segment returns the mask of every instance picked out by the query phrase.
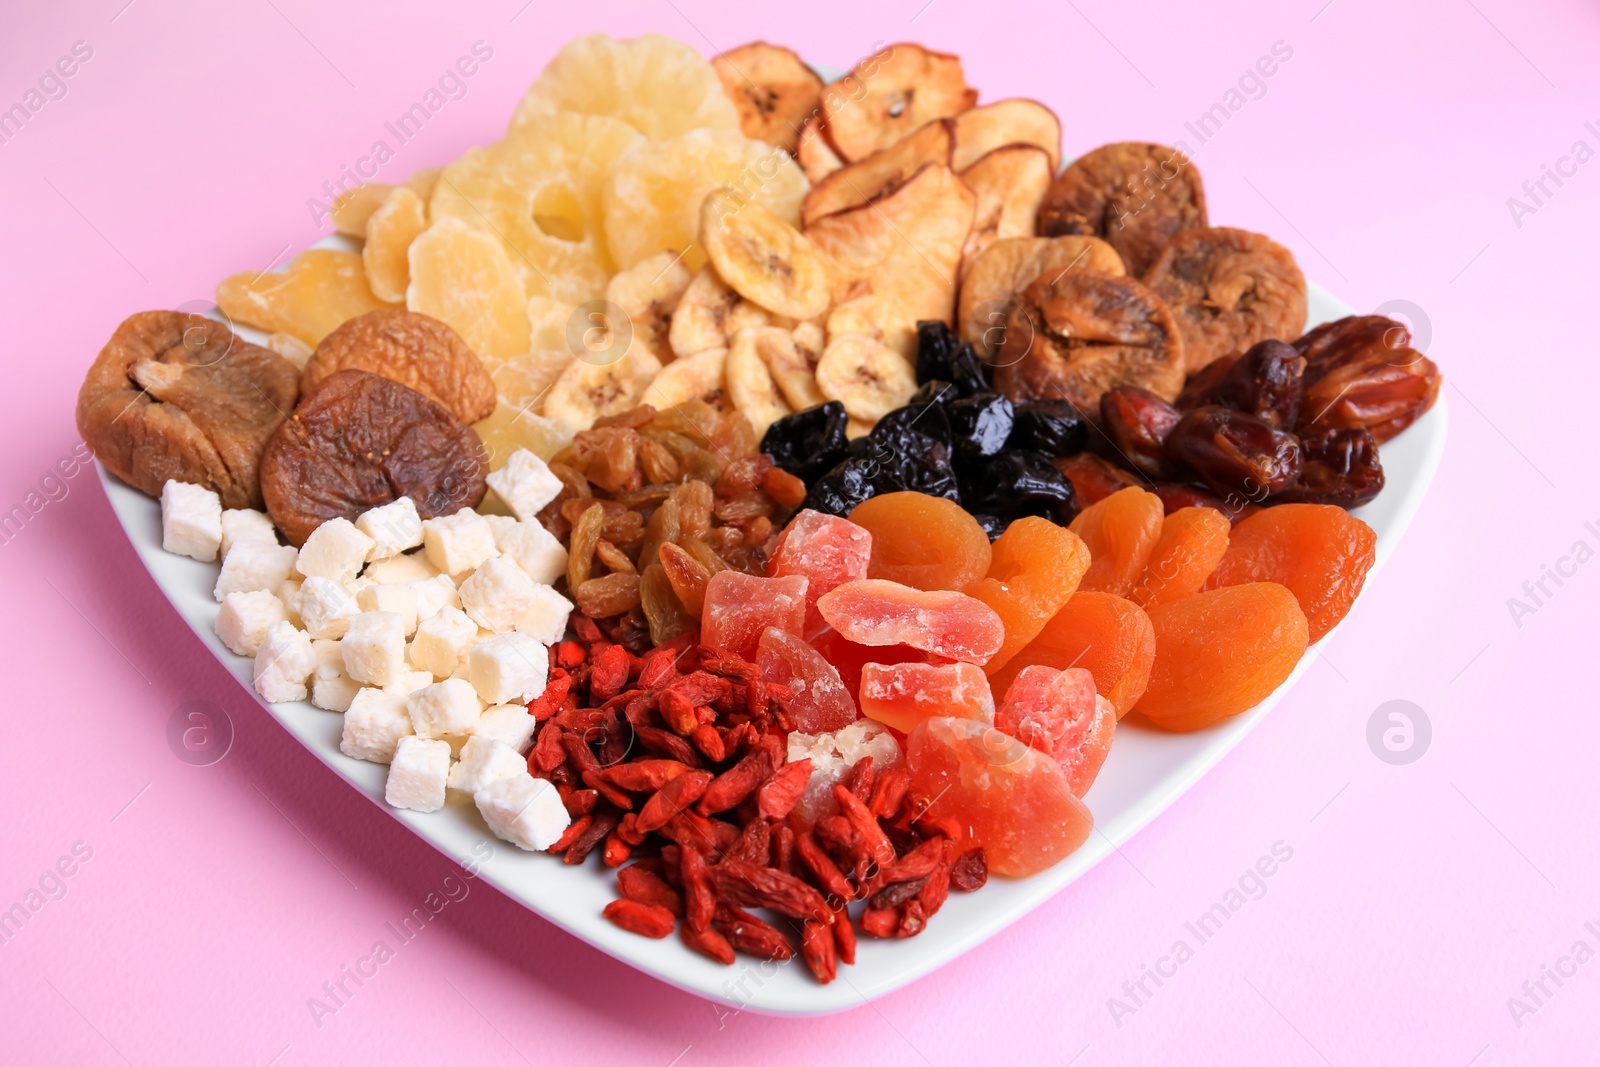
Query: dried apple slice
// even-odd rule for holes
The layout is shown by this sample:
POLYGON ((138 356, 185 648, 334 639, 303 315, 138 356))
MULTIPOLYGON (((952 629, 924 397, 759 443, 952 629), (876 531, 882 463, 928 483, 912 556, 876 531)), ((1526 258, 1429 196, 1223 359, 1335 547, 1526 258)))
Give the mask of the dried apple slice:
POLYGON ((1003 343, 1006 323, 1021 290, 1046 271, 1084 271, 1118 277, 1126 273, 1122 260, 1110 246, 1098 238, 1079 236, 1052 237, 1018 237, 997 239, 970 264, 963 279, 959 305, 959 335, 974 346, 980 356, 990 359, 1003 343))
POLYGON ((1039 146, 1030 144, 1010 144, 997 149, 983 156, 959 175, 977 196, 974 222, 963 252, 963 271, 967 270, 978 256, 998 239, 1028 237, 1033 234, 1038 207, 1052 180, 1053 173, 1047 152, 1039 146))
POLYGON ((492 363, 522 357, 529 349, 530 327, 521 282, 501 242, 491 233, 471 226, 450 216, 439 219, 411 243, 408 255, 410 281, 407 291, 407 308, 439 319, 452 327, 482 360, 492 363))
POLYGON ((978 91, 968 88, 958 56, 930 51, 917 44, 899 43, 865 59, 835 84, 839 106, 830 109, 826 124, 832 146, 846 163, 860 160, 880 149, 888 147, 932 120, 955 116, 975 106, 978 91))
POLYGON ((801 220, 806 226, 821 217, 867 203, 893 192, 927 163, 950 164, 954 140, 951 120, 934 120, 894 144, 878 151, 857 162, 842 166, 814 184, 801 204, 801 220))
POLYGON ((1044 149, 1049 155, 1050 172, 1053 177, 1061 161, 1061 123, 1053 111, 1036 101, 1023 98, 1013 98, 975 107, 954 118, 954 148, 951 164, 958 172, 963 171, 985 155, 1007 144, 1034 144, 1044 149))
POLYGON ((375 296, 368 284, 360 253, 311 248, 295 258, 283 273, 243 272, 228 277, 218 284, 216 297, 219 308, 237 322, 269 332, 286 332, 313 347, 342 323, 366 312, 389 306, 375 296))
POLYGON ((409 276, 407 253, 411 243, 427 226, 425 202, 409 187, 403 185, 394 188, 384 202, 368 220, 362 256, 370 286, 377 297, 388 302, 404 303, 409 276))
POLYGON ((722 53, 713 58, 712 64, 725 92, 739 116, 740 127, 745 136, 784 148, 791 156, 795 153, 801 128, 809 117, 817 113, 823 86, 823 80, 791 50, 762 41, 756 41, 722 53))
POLYGON ((819 182, 829 174, 843 166, 843 161, 825 138, 821 116, 813 116, 804 123, 797 138, 796 159, 808 180, 814 183, 819 182))

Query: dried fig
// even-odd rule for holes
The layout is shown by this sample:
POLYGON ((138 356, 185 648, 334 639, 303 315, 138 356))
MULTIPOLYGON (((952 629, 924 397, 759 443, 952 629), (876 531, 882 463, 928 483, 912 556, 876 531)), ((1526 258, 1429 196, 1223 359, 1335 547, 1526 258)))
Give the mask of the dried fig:
POLYGON ((416 391, 384 377, 358 370, 339 370, 322 380, 272 436, 261 459, 261 491, 273 520, 290 543, 298 546, 323 522, 336 517, 355 518, 368 509, 405 496, 412 497, 423 519, 448 514, 478 504, 486 490, 487 460, 476 433, 444 407, 416 391))
POLYGON ((1295 347, 1306 357, 1305 394, 1299 417, 1299 432, 1311 435, 1324 429, 1365 427, 1379 443, 1394 437, 1433 406, 1442 383, 1437 366, 1411 346, 1411 334, 1402 323, 1380 316, 1353 316, 1320 326, 1295 342, 1295 347))
POLYGON ((468 345, 448 324, 424 314, 401 309, 381 309, 350 319, 324 338, 304 369, 301 385, 308 395, 320 382, 338 370, 352 369, 377 374, 406 386, 444 406, 464 422, 473 423, 488 417, 497 405, 494 381, 468 345))
POLYGON ((1101 395, 1123 384, 1139 386, 1168 402, 1177 396, 1183 385, 1183 343, 1171 313, 1157 295, 1134 279, 1073 272, 1043 274, 1024 290, 1020 302, 1007 321, 1003 344, 996 358, 995 387, 1014 402, 1038 399, 1064 399, 1072 402, 1091 421, 1099 423, 1101 395))
POLYGON ((1237 354, 1265 339, 1298 337, 1306 320, 1306 284, 1291 252, 1265 236, 1232 228, 1189 230, 1175 236, 1142 278, 1171 308, 1184 335, 1187 371, 1197 371, 1220 357, 1237 354))
POLYGON ((117 329, 87 373, 78 398, 76 416, 79 432, 97 458, 122 480, 155 497, 169 478, 214 488, 227 508, 260 508, 262 501, 257 468, 268 440, 292 410, 298 393, 299 372, 293 364, 270 350, 239 339, 226 326, 202 316, 172 311, 149 311, 130 316, 117 329))
POLYGON ((962 280, 958 312, 961 339, 970 342, 981 356, 991 358, 1003 342, 1004 326, 1023 288, 1040 274, 1079 270, 1119 277, 1125 273, 1121 259, 1109 245, 1095 237, 1068 236, 1055 238, 1031 237, 1002 238, 993 242, 972 261, 962 280))
POLYGON ((1037 223, 1039 236, 1076 234, 1102 237, 1121 255, 1130 274, 1141 277, 1176 233, 1208 226, 1204 189, 1198 170, 1182 151, 1159 144, 1129 142, 1105 145, 1073 161, 1058 177, 1041 204, 1037 223))

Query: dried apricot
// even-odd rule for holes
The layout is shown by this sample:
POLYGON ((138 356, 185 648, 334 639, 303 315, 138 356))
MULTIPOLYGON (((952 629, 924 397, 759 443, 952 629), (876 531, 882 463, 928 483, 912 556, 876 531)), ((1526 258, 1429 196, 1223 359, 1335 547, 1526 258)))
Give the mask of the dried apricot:
POLYGON ((991 606, 1005 624, 1005 637, 1001 647, 985 668, 991 675, 1030 642, 1071 597, 1091 562, 1088 549, 1078 535, 1041 517, 1028 516, 1013 521, 993 544, 988 575, 966 589, 967 594, 991 606))
POLYGON ((1208 590, 1251 582, 1277 582, 1293 592, 1307 620, 1311 642, 1318 641, 1344 618, 1359 593, 1375 559, 1376 535, 1369 525, 1335 505, 1285 504, 1263 509, 1234 526, 1226 552, 1205 585, 1208 590))
POLYGON ((1149 685, 1135 708, 1159 727, 1180 731, 1198 730, 1256 706, 1286 680, 1308 646, 1307 621, 1289 588, 1270 582, 1253 582, 1199 593, 1173 602, 1152 607, 1148 613, 1155 635, 1156 655, 1149 685))
POLYGON ((986 575, 992 562, 990 540, 976 520, 956 502, 916 492, 895 492, 875 496, 858 505, 849 515, 849 520, 872 533, 872 551, 867 577, 884 579, 924 590, 963 590, 986 575))
POLYGON ((1142 607, 1169 602, 1198 592, 1223 556, 1229 546, 1230 522, 1219 510, 1206 507, 1184 507, 1167 514, 1162 522, 1159 539, 1151 552, 1143 572, 1130 593, 1130 598, 1142 607))
POLYGON ((1097 692, 1114 704, 1119 719, 1137 703, 1147 687, 1155 654, 1155 640, 1149 619, 1139 606, 1121 597, 1101 592, 1077 591, 1032 642, 1015 655, 1005 668, 991 676, 991 685, 1004 693, 1023 669, 1036 663, 1059 669, 1079 667, 1089 670, 1095 680, 1097 692))
POLYGON ((323 249, 310 249, 297 256, 283 273, 246 271, 226 277, 216 286, 217 305, 232 319, 269 332, 286 332, 315 347, 324 337, 350 318, 387 306, 375 296, 367 281, 360 253, 323 249))
POLYGON ((1080 590, 1106 592, 1126 597, 1141 574, 1160 536, 1164 506, 1155 494, 1131 485, 1080 511, 1069 527, 1087 544, 1091 557, 1089 567, 1078 586, 1080 590))
MULTIPOLYGON (((906 645, 949 659, 983 664, 994 655, 1004 639, 1004 626, 999 616, 983 602, 954 591, 923 591, 887 580, 870 579, 844 583, 819 599, 817 606, 824 620, 847 639, 865 645, 906 645)), ((769 579, 765 581, 801 581, 805 579, 769 579)))
POLYGON ((862 714, 900 732, 910 734, 923 719, 940 716, 970 719, 988 724, 994 721, 994 702, 988 681, 981 668, 969 663, 932 664, 926 663, 904 663, 889 665, 868 662, 862 669, 860 695, 862 714))

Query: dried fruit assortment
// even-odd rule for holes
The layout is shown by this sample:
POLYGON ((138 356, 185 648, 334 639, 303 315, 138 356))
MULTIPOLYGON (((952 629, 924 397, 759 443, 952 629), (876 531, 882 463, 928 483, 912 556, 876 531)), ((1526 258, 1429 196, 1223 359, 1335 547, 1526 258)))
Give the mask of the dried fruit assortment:
POLYGON ((923 931, 951 893, 1044 870, 1082 846, 1094 824, 1086 798, 1121 729, 1200 730, 1259 705, 1352 607, 1375 557, 1374 531, 1350 512, 1384 487, 1378 448, 1435 402, 1440 375, 1393 319, 1357 316, 1304 331, 1306 285, 1290 253, 1264 236, 1211 226, 1195 164, 1160 144, 1109 144, 1061 167, 1061 123, 1033 100, 978 103, 957 57, 896 43, 827 85, 790 50, 759 41, 707 60, 679 41, 589 36, 568 43, 527 91, 503 139, 396 185, 371 185, 340 199, 333 218, 363 251, 306 251, 281 272, 225 278, 217 302, 235 320, 273 334, 266 349, 178 312, 147 312, 125 321, 89 372, 78 401, 81 432, 110 470, 161 501, 165 548, 206 563, 218 561, 216 630, 270 702, 305 700, 343 716, 342 752, 388 765, 387 802, 423 813, 471 800, 491 833, 521 848, 615 869, 618 898, 595 909, 625 931, 680 941, 713 961, 801 959, 820 983, 854 962, 858 937, 907 938, 923 931))

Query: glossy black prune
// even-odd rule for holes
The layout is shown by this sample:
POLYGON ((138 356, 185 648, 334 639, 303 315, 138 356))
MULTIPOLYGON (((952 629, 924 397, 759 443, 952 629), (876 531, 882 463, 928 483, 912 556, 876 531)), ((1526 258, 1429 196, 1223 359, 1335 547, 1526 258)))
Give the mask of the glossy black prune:
POLYGON ((852 457, 840 463, 817 479, 810 487, 802 507, 834 515, 847 516, 857 505, 876 494, 873 478, 877 468, 872 459, 852 457))
POLYGON ((1014 426, 1015 414, 1013 404, 1003 394, 983 393, 975 396, 953 401, 946 408, 951 428, 952 442, 957 459, 962 460, 995 455, 1005 448, 1014 426))
POLYGON ((952 444, 952 433, 946 407, 943 403, 933 403, 913 397, 905 406, 892 410, 881 418, 868 436, 876 441, 895 441, 898 436, 905 433, 913 433, 936 440, 949 448, 952 444))
POLYGON ((847 456, 848 440, 846 436, 848 417, 842 404, 836 401, 829 402, 780 418, 771 424, 763 436, 760 447, 761 451, 771 456, 775 465, 809 484, 842 462, 847 456))
POLYGON ((1331 429, 1301 440, 1301 474, 1294 487, 1279 494, 1274 500, 1287 503, 1332 504, 1352 509, 1368 502, 1382 492, 1385 482, 1377 441, 1366 428, 1331 429))
POLYGON ((995 541, 1004 531, 1008 523, 1004 520, 992 514, 979 513, 972 516, 986 534, 991 542, 995 541))
POLYGON ((1041 516, 1063 524, 1070 522, 1077 512, 1077 499, 1071 483, 1044 454, 1022 450, 1007 450, 995 456, 989 457, 966 469, 962 485, 964 505, 973 513, 992 514, 1008 522, 1027 515, 1041 516))
POLYGON ((950 327, 938 319, 918 321, 918 343, 915 371, 917 382, 923 383, 935 380, 952 383, 960 396, 964 397, 992 390, 989 374, 970 343, 959 341, 950 327))
POLYGON ((1038 452, 1053 458, 1061 458, 1081 452, 1088 441, 1088 422, 1071 402, 1063 400, 1036 400, 1014 404, 1014 425, 1009 447, 1038 452))

